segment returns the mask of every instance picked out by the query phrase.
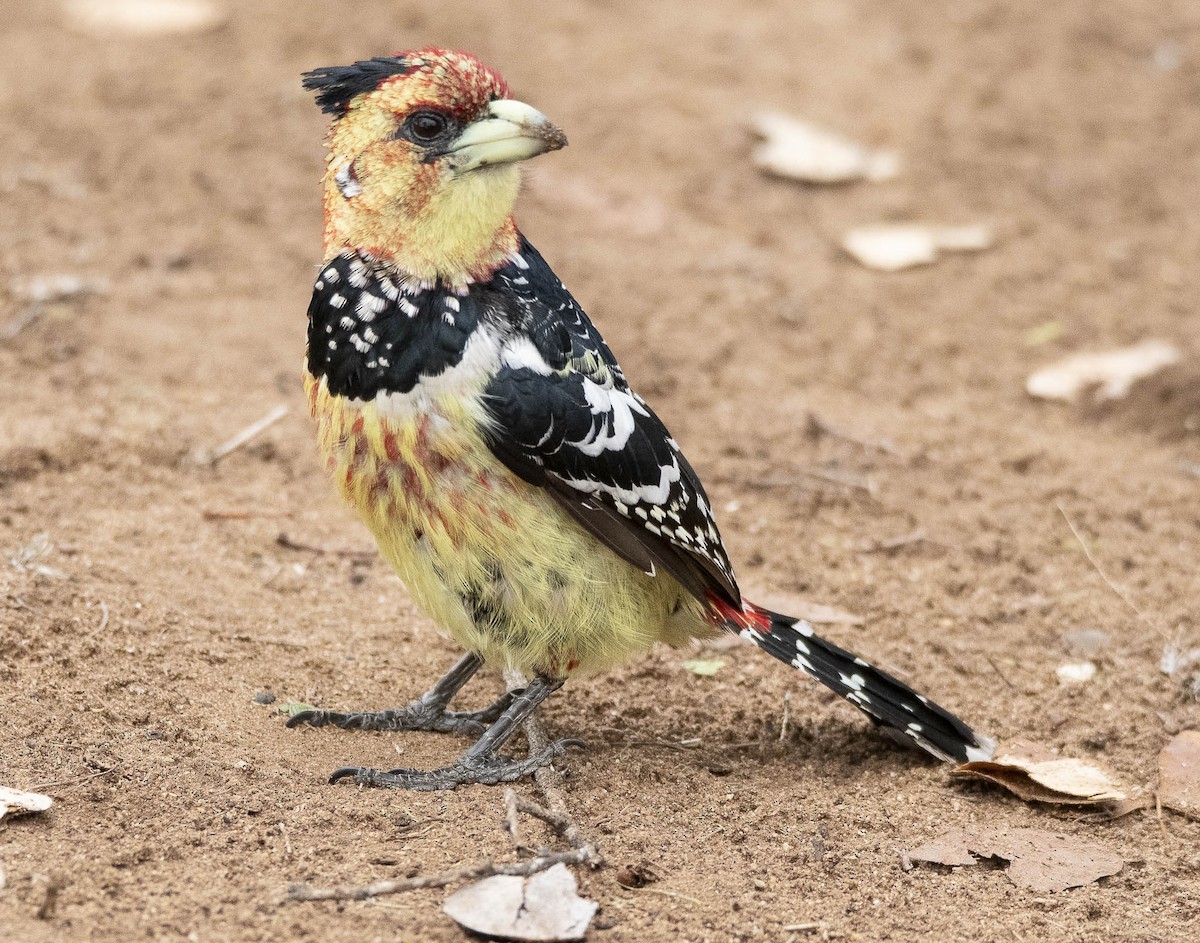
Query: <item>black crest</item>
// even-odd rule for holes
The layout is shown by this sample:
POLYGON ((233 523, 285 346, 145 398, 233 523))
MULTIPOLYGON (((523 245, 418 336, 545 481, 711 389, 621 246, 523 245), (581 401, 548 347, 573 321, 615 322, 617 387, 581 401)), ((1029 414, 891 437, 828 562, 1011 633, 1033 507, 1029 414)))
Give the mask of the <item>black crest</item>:
POLYGON ((339 118, 345 114, 351 102, 357 95, 375 90, 387 78, 408 73, 410 67, 406 61, 397 57, 376 57, 371 59, 359 61, 349 66, 320 68, 303 73, 303 88, 317 92, 316 101, 323 112, 339 118))

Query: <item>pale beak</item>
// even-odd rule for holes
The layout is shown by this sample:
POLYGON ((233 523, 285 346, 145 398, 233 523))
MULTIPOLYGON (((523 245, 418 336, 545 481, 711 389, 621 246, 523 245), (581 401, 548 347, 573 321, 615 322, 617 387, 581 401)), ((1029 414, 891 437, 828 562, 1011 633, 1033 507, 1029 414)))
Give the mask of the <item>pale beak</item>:
POLYGON ((543 153, 563 148, 568 144, 565 134, 540 112, 529 105, 515 100, 497 100, 489 104, 486 116, 470 123, 451 146, 447 155, 453 171, 459 174, 494 165, 523 161, 543 153))

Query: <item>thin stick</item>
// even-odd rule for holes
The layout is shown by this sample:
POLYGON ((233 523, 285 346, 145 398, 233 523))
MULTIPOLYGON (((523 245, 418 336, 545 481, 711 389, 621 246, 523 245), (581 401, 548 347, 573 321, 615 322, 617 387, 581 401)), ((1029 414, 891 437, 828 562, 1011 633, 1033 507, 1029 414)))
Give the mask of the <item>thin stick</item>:
POLYGON ((790 712, 791 692, 789 691, 784 694, 782 716, 779 742, 785 742, 787 738, 790 716, 790 712))
POLYGON ((285 856, 290 858, 293 854, 293 848, 291 844, 287 828, 284 822, 281 821, 276 823, 278 830, 282 836, 284 842, 285 856))
POLYGON ((287 549, 311 553, 317 555, 329 555, 357 559, 370 559, 376 556, 376 550, 359 550, 332 548, 327 548, 316 545, 299 542, 292 539, 285 532, 280 532, 276 538, 276 544, 287 549))
POLYGON ((664 889, 650 887, 640 888, 639 893, 643 893, 656 894, 672 898, 688 901, 697 905, 702 905, 702 901, 690 896, 664 889))
POLYGON ((865 450, 876 450, 892 456, 902 457, 901 453, 890 440, 885 439, 875 440, 864 439, 839 429, 833 426, 814 412, 809 411, 807 415, 808 431, 811 438, 819 438, 823 435, 851 443, 865 450))
POLYGON ((861 552, 866 553, 890 553, 909 545, 926 542, 930 542, 926 532, 922 527, 911 532, 876 543, 861 552))
POLYGON ((453 883, 476 880, 499 875, 529 876, 548 869, 558 864, 576 864, 589 863, 594 852, 588 848, 574 848, 568 851, 548 853, 524 861, 498 863, 490 861, 477 862, 426 875, 400 880, 387 880, 360 887, 314 888, 301 884, 289 888, 287 897, 288 901, 362 900, 421 889, 440 887, 453 883))
POLYGON ((519 823, 518 816, 518 801, 515 791, 507 787, 504 794, 505 816, 505 828, 508 832, 515 847, 520 847, 518 836, 519 823))
POLYGON ((667 749, 682 752, 698 749, 702 744, 701 738, 691 738, 675 742, 651 740, 630 741, 620 745, 632 748, 643 748, 650 747, 667 749))
POLYGON ((1126 592, 1107 575, 1093 555, 1084 539, 1065 509, 1061 502, 1056 502, 1056 506, 1062 515, 1068 526, 1083 550, 1087 559, 1109 588, 1150 628, 1160 635, 1165 635, 1161 629, 1152 622, 1144 613, 1129 597, 1126 592))
POLYGON ((16 338, 20 333, 39 319, 44 311, 44 306, 39 302, 33 302, 24 309, 21 314, 9 321, 0 332, 0 342, 5 342, 16 338))
POLYGON ((992 658, 990 655, 985 655, 985 659, 1008 688, 1015 691, 1017 689, 992 658))
POLYGON ((287 415, 290 407, 286 404, 281 404, 272 409, 268 414, 243 429, 235 435, 215 448, 206 458, 206 463, 214 466, 225 457, 234 451, 242 447, 287 415))
POLYGON ((31 786, 28 791, 38 792, 50 789, 62 789, 71 788, 109 774, 120 768, 121 762, 104 770, 73 780, 54 781, 31 786))
POLYGON ((1162 810, 1161 795, 1159 791, 1155 791, 1155 802, 1158 824, 1165 842, 1169 845, 1174 843, 1166 827, 1162 810))
MULTIPOLYGON (((565 798, 559 786, 561 774, 547 766, 535 770, 534 777, 546 800, 547 811, 555 816, 565 824, 560 833, 574 850, 587 853, 581 860, 597 868, 603 861, 597 847, 583 836, 569 815, 565 798)), ((531 754, 543 751, 550 745, 550 741, 536 713, 525 720, 522 726, 531 754)), ((520 672, 507 667, 503 673, 509 690, 514 690, 525 687, 528 682, 520 672)))

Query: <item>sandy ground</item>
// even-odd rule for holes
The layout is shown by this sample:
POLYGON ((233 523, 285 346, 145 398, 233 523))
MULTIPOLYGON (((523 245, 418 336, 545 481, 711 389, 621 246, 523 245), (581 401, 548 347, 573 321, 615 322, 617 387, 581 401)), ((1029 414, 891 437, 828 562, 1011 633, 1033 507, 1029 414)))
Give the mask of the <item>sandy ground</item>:
MULTIPOLYGON (((282 903, 289 883, 359 883, 510 853, 495 789, 419 796, 325 785, 340 764, 440 766, 462 745, 439 737, 290 730, 255 693, 330 706, 393 707, 413 697, 456 657, 325 487, 298 387, 305 311, 318 253, 322 118, 297 83, 301 70, 431 42, 476 50, 570 134, 570 149, 537 162, 520 212, 523 227, 583 303, 707 481, 744 586, 771 601, 816 600, 866 617, 828 631, 997 735, 1022 734, 1111 767, 1127 785, 1154 783, 1156 754, 1174 730, 1200 723, 1200 710, 1157 666, 1168 641, 1200 644, 1200 372, 1194 367, 1200 246, 1200 6, 1174 2, 770 2, 354 3, 261 0, 209 35, 149 40, 88 38, 63 29, 56 3, 13 5, 2 25, 0 274, 4 283, 54 272, 107 280, 107 293, 51 307, 0 349, 0 784, 41 786, 58 800, 51 813, 0 824, 0 938, 8 941, 463 940, 434 891, 347 905, 282 903), (808 190, 753 171, 746 116, 769 104, 903 152, 907 172, 893 184, 808 190), (1038 404, 1021 392, 1029 371, 1070 351, 1118 346, 1150 336, 1178 342, 1192 359, 1103 410, 1038 404), (850 224, 909 218, 997 225, 996 249, 895 276, 862 270, 835 248, 850 224), (1066 690, 1054 678, 1070 631, 1105 632, 1094 682, 1066 690), (212 469, 191 460, 282 403, 284 420, 212 469), (1068 528, 1064 510, 1143 616, 1134 614, 1103 581, 1068 528), (808 433, 808 412, 862 440, 891 442, 891 452, 808 433), (9 563, 47 534, 46 574, 9 563), (1062 336, 1031 346, 1028 332, 1053 320, 1062 336), (362 556, 285 549, 279 533, 308 545, 362 556), (48 883, 62 886, 52 912, 38 919, 48 883), (871 481, 874 494, 811 473, 871 481), (919 529, 929 539, 879 548, 919 529)), ((721 651, 727 667, 706 679, 680 667, 687 654, 661 649, 618 673, 569 685, 545 714, 551 734, 585 737, 591 750, 569 759, 568 801, 614 867, 580 875, 582 891, 601 903, 594 941, 731 940, 1186 940, 1200 921, 1200 823, 1147 810, 1107 824, 950 782, 945 769, 884 742, 849 708, 748 647, 721 651), (1089 837, 1129 860, 1122 874, 1082 889, 1044 896, 1016 888, 996 869, 901 871, 900 851, 972 822, 1038 827, 1089 837), (618 886, 617 867, 641 861, 662 877, 651 889, 618 886), (702 746, 683 752, 634 744, 689 738, 702 746), (780 742, 781 706, 790 692, 792 725, 780 742)), ((494 673, 469 690, 480 703, 501 689, 494 673)), ((2 323, 25 310, 12 292, 2 323)))

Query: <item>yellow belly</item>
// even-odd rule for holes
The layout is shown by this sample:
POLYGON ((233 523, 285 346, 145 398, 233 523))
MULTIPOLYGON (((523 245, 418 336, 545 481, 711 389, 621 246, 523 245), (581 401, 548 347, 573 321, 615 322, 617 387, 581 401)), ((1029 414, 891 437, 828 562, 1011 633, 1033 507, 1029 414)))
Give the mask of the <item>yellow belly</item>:
POLYGON ((708 629, 697 602, 668 574, 647 575, 620 558, 571 520, 547 493, 515 476, 492 455, 481 435, 478 420, 460 399, 447 395, 430 400, 418 414, 384 415, 375 402, 358 404, 329 394, 324 382, 306 375, 306 387, 323 457, 339 491, 371 530, 385 559, 395 568, 419 605, 463 647, 497 663, 560 677, 575 671, 603 670, 660 640, 675 643, 708 629))

